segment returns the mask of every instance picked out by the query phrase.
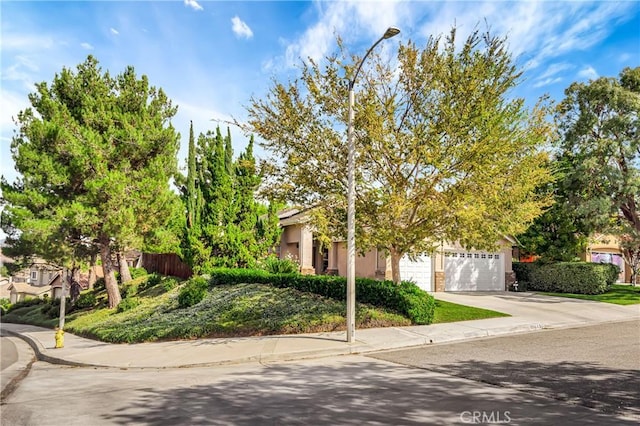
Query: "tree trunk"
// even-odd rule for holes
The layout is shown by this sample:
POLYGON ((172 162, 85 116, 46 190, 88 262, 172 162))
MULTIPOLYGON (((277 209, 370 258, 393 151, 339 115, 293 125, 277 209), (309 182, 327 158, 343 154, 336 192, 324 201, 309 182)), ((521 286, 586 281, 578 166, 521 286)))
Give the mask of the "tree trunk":
POLYGON ((97 278, 96 269, 95 271, 97 260, 97 253, 93 253, 91 256, 88 283, 89 289, 93 289, 97 278))
POLYGON ((120 282, 123 284, 127 282, 132 280, 132 279, 128 265, 126 261, 126 257, 122 251, 117 251, 117 258, 120 276, 120 282))
POLYGON ((401 280, 400 275, 400 265, 399 267, 401 256, 402 258, 402 254, 399 253, 392 249, 390 251, 391 259, 392 275, 392 279, 395 284, 400 284, 401 280))
POLYGON ((102 242, 100 252, 104 274, 105 283, 108 299, 108 304, 109 308, 113 308, 117 307, 121 300, 120 292, 114 272, 114 265, 111 256, 111 251, 108 238, 106 241, 102 242))

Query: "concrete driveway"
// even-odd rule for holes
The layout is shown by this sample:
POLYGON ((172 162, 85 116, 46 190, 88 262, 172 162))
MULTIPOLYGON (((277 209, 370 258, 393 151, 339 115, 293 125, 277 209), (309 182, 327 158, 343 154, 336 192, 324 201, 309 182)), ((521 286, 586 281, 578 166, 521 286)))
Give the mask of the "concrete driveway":
POLYGON ((542 295, 528 292, 447 292, 447 293, 434 293, 435 298, 444 301, 498 311, 510 314, 515 318, 538 322, 544 326, 554 327, 573 326, 614 321, 622 321, 640 318, 640 305, 630 305, 624 306, 607 303, 542 295))

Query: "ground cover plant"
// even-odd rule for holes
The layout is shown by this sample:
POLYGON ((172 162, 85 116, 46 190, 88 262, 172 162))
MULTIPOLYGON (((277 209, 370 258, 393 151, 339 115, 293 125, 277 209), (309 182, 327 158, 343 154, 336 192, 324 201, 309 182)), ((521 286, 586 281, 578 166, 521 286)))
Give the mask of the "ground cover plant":
MULTIPOLYGON (((71 307, 66 319, 65 330, 78 335, 114 343, 127 343, 212 337, 228 337, 321 332, 345 330, 346 302, 289 287, 279 287, 262 283, 239 283, 204 286, 202 276, 178 284, 175 278, 149 275, 136 279, 119 289, 126 296, 121 304, 125 309, 108 309, 105 289, 83 292, 76 304, 67 303, 71 307)), ((55 308, 55 301, 34 301, 16 305, 3 317, 3 321, 26 323, 52 328, 58 324, 57 315, 51 315, 55 308)), ((365 303, 356 303, 356 328, 400 326, 412 326, 412 320, 394 310, 365 303)), ((438 301, 434 323, 486 318, 505 315, 495 312, 438 301)))

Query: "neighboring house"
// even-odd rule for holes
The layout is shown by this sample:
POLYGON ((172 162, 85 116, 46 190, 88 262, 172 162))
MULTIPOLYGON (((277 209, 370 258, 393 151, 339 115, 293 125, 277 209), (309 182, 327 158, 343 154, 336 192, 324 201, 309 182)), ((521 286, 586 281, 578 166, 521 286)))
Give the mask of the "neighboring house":
MULTIPOLYGON (((516 242, 507 237, 499 242, 501 250, 496 252, 474 251, 466 250, 456 243, 443 242, 440 249, 432 256, 418 256, 413 259, 406 255, 400 262, 401 280, 411 280, 424 290, 432 292, 449 291, 505 291, 515 280, 511 260, 511 248, 516 242)), ((306 212, 295 209, 287 209, 279 213, 279 219, 282 230, 279 252, 279 258, 292 257, 299 261, 301 274, 328 274, 346 276, 347 253, 345 241, 335 241, 323 249, 314 237, 312 224, 306 212)), ((356 257, 356 276, 377 279, 391 279, 391 262, 382 250, 372 250, 364 255, 356 257)))
POLYGON ((618 278, 618 282, 631 282, 631 267, 625 261, 623 255, 623 250, 620 245, 619 241, 615 236, 607 235, 596 235, 590 239, 586 251, 581 255, 581 259, 588 262, 605 263, 609 263, 616 264, 621 270, 618 278))
POLYGON ((35 259, 30 266, 19 271, 11 277, 11 283, 7 288, 10 293, 10 300, 12 304, 29 298, 42 297, 49 296, 47 297, 55 296, 54 286, 58 284, 61 280, 61 271, 59 267, 52 265, 41 259, 35 259))
POLYGON ((9 277, 0 277, 0 299, 9 299, 10 301, 10 293, 9 286, 11 283, 11 281, 9 277))
POLYGON ((51 297, 51 287, 47 286, 34 286, 27 283, 19 282, 12 282, 8 287, 9 295, 10 293, 9 299, 12 304, 26 299, 47 297, 51 297))

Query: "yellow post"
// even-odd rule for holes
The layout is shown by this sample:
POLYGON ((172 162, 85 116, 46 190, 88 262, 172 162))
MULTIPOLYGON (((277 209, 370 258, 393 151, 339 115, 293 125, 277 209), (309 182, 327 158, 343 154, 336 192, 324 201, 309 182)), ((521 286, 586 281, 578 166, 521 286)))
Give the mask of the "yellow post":
POLYGON ((55 348, 63 348, 64 346, 64 331, 61 329, 57 328, 57 330, 55 334, 55 339, 56 345, 55 343, 55 348))

